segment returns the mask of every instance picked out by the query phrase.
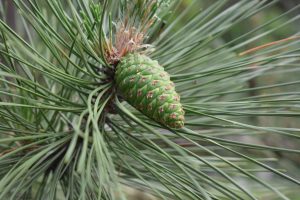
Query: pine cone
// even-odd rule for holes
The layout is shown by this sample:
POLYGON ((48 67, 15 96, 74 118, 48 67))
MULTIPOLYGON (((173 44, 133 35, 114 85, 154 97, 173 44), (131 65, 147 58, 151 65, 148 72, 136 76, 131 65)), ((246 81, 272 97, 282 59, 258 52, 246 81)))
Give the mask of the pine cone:
POLYGON ((174 83, 170 81, 170 77, 168 73, 164 71, 164 68, 155 61, 144 55, 136 54, 129 54, 122 58, 116 69, 115 78, 117 89, 123 96, 126 101, 127 101, 134 107, 150 118, 170 128, 182 128, 184 125, 184 111, 180 102, 180 97, 176 91, 174 83))

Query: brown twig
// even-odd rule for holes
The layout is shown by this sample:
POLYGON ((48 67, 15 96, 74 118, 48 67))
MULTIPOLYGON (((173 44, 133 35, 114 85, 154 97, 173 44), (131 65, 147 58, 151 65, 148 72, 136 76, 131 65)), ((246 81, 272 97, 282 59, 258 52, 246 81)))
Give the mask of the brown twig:
POLYGON ((295 36, 287 38, 281 40, 275 41, 262 45, 253 48, 243 52, 239 54, 239 56, 243 56, 266 48, 277 44, 293 40, 298 39, 300 38, 300 36, 295 36))

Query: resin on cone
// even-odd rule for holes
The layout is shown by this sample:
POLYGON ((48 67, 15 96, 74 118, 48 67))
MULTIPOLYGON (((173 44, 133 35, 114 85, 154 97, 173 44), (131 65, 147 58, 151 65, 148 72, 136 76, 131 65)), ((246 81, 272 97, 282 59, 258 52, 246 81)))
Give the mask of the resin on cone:
POLYGON ((126 101, 130 103, 134 107, 150 118, 162 124, 171 128, 182 128, 184 125, 184 111, 180 101, 180 96, 175 90, 175 85, 170 79, 169 73, 165 72, 163 67, 159 65, 157 61, 151 59, 145 55, 135 54, 129 54, 122 58, 116 69, 115 78, 118 90, 122 95, 126 101))

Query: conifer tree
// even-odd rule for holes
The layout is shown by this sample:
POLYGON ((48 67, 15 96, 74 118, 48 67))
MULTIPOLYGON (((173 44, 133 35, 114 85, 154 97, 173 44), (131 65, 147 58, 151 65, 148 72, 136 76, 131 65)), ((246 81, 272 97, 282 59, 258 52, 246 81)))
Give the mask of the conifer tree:
POLYGON ((299 155, 300 151, 296 146, 290 147, 290 143, 299 141, 299 79, 295 78, 299 72, 300 49, 297 28, 290 28, 299 18, 299 6, 265 20, 251 29, 247 27, 258 16, 268 12, 278 1, 256 0, 227 1, 219 0, 210 1, 156 0, 15 0, 0 2, 0 199, 75 199, 129 200, 126 188, 132 188, 149 194, 158 199, 208 200, 213 199, 292 199, 299 191, 300 181, 288 169, 278 155, 299 155), (15 27, 10 24, 8 3, 13 3, 16 10, 15 27), (284 30, 284 34, 277 40, 266 41, 269 36, 284 30), (279 143, 265 143, 270 139, 281 138, 279 143), (288 77, 279 81, 278 75, 288 77), (277 124, 265 123, 272 120, 277 124))

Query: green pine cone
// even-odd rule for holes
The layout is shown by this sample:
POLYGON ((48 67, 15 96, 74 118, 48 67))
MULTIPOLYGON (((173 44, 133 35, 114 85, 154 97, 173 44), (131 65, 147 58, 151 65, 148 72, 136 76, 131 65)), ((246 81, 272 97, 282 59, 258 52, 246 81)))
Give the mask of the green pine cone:
POLYGON ((180 101, 180 97, 176 91, 174 84, 170 79, 169 73, 165 72, 163 67, 159 65, 157 61, 155 61, 144 55, 136 54, 128 54, 127 56, 123 57, 117 67, 115 75, 115 79, 118 91, 123 95, 124 99, 130 103, 134 107, 150 118, 171 128, 182 128, 184 125, 184 111, 180 101))

